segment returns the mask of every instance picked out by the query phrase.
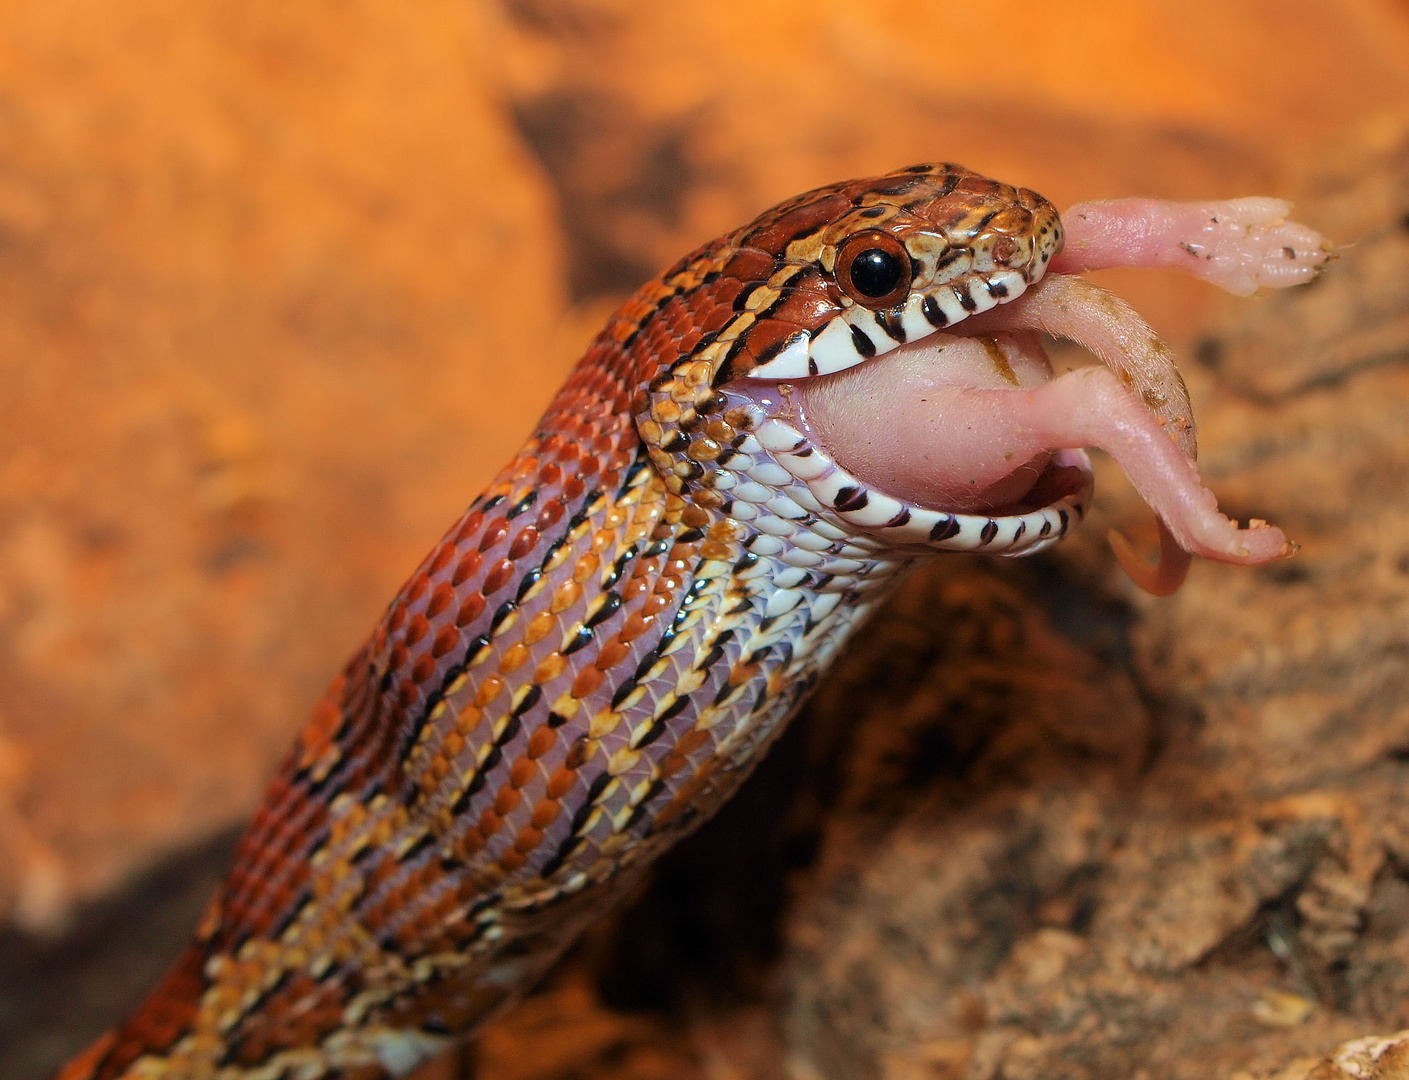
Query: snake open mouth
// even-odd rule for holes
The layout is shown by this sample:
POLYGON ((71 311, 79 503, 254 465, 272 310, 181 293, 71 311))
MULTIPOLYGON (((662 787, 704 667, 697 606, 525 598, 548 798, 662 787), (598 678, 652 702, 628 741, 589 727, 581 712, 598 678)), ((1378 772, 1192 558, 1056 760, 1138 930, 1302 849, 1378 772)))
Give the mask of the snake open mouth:
POLYGON ((1159 593, 1178 587, 1192 555, 1248 566, 1266 562, 1290 550, 1283 532, 1256 520, 1243 529, 1223 515, 1193 464, 1194 428, 1186 394, 1168 349, 1133 311, 1106 291, 1069 275, 1050 275, 1013 302, 970 317, 952 333, 935 333, 833 374, 788 381, 756 382, 745 390, 769 415, 756 433, 760 443, 821 502, 853 526, 931 545, 1015 555, 1027 553, 1059 539, 1090 503, 1091 469, 1082 448, 1094 446, 1112 454, 1159 519, 1164 544, 1159 568, 1141 568, 1117 542, 1117 554, 1140 585, 1159 593), (1054 376, 1037 331, 1074 339, 1106 363, 1054 376))

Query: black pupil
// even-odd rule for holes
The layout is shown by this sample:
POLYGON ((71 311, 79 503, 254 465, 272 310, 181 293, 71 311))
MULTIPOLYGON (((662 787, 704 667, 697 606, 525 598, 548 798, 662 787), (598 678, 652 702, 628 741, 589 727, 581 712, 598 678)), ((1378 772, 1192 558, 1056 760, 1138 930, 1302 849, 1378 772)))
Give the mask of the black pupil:
POLYGON ((903 269, 900 259, 893 254, 880 248, 870 248, 858 253, 851 264, 851 280, 856 289, 863 295, 873 298, 883 297, 894 291, 901 282, 903 269))

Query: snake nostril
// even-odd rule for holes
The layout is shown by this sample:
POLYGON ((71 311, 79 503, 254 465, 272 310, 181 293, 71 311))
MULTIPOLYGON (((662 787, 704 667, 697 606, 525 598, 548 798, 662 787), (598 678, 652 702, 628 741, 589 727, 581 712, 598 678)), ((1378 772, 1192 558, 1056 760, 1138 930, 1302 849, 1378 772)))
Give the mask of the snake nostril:
POLYGON ((1020 246, 1015 239, 1008 237, 1002 237, 995 242, 992 249, 992 258, 995 264, 1002 265, 1010 265, 1012 261, 1019 252, 1020 246))

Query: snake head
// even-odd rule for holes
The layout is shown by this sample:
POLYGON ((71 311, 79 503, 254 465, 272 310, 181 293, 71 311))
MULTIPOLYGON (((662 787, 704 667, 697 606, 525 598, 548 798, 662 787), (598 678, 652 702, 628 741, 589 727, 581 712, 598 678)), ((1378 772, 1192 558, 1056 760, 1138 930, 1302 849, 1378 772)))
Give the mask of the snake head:
MULTIPOLYGON (((1005 555, 1030 554, 1061 539, 1089 505, 1092 481, 1084 446, 1111 452, 1155 511, 1167 540, 1163 573, 1140 582, 1155 591, 1171 591, 1193 554, 1235 563, 1259 564, 1288 551, 1284 535, 1259 523, 1245 530, 1221 515, 1193 465, 1196 444, 1192 411, 1170 351, 1128 305, 1083 280, 1061 272, 1064 220, 1043 197, 946 163, 823 187, 780 205, 742 229, 694 253, 638 294, 613 329, 639 388, 631 410, 652 460, 673 494, 754 530, 795 538, 804 530, 872 550, 977 549, 1005 555), (1106 364, 1055 378, 1038 333, 1071 337, 1106 364)), ((1138 252, 1176 245, 1171 229, 1125 242, 1131 222, 1110 209, 1081 217, 1082 244, 1105 228, 1109 264, 1141 265, 1138 252)), ((1230 242, 1253 247, 1244 234, 1230 242)))

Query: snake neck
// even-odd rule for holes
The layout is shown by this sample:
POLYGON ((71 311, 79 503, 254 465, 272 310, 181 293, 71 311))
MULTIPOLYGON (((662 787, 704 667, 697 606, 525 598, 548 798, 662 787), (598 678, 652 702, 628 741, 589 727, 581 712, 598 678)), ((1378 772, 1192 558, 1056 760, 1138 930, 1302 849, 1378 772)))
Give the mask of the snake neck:
POLYGON ((682 495, 659 468, 599 356, 574 375, 527 445, 445 536, 399 592, 369 641, 327 691, 265 796, 194 944, 167 981, 75 1078, 242 1076, 308 1059, 335 1071, 357 1062, 399 1075, 498 1009, 547 965, 656 852, 710 816, 756 764, 854 625, 895 582, 908 560, 882 557, 764 487, 771 456, 749 433, 744 415, 711 465, 717 499, 682 495))

